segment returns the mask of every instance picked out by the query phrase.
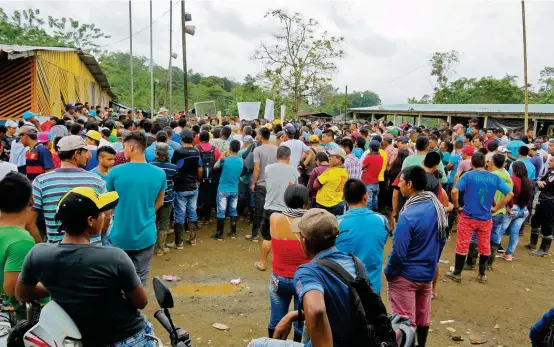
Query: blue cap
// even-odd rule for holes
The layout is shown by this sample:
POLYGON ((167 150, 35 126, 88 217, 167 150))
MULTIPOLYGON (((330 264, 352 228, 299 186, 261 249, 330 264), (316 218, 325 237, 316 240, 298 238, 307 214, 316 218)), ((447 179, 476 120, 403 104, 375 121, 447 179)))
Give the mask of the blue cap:
POLYGON ((409 141, 407 137, 405 136, 401 136, 397 138, 396 141, 399 142, 404 142, 408 143, 409 141))
POLYGON ((66 110, 73 109, 75 108, 73 104, 66 104, 65 106, 66 110))
POLYGON ((27 120, 33 117, 38 116, 38 114, 36 113, 34 113, 30 111, 27 111, 23 113, 23 119, 26 120, 27 120))
POLYGON ((379 149, 380 147, 380 142, 376 140, 372 140, 371 142, 370 140, 369 147, 372 149, 379 149))
POLYGON ((286 133, 295 134, 296 132, 296 127, 293 125, 289 123, 290 124, 285 125, 284 129, 283 129, 286 133))
POLYGON ((253 141, 253 137, 249 135, 246 135, 245 137, 244 135, 243 142, 251 142, 253 141))

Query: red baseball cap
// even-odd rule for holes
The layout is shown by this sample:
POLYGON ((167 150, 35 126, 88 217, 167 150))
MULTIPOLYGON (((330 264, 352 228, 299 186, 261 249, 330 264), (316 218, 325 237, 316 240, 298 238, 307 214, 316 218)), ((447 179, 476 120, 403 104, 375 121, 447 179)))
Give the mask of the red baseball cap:
POLYGON ((462 153, 464 153, 471 156, 473 155, 475 150, 474 151, 474 147, 467 145, 462 148, 462 153))

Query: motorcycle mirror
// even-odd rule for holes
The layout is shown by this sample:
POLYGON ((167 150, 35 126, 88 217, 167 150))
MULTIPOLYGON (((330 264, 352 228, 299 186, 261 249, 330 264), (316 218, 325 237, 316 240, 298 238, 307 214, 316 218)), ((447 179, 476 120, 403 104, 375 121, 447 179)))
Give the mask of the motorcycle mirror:
POLYGON ((169 289, 162 281, 159 277, 153 277, 153 285, 156 298, 158 303, 161 308, 166 309, 174 307, 174 302, 171 293, 169 289))

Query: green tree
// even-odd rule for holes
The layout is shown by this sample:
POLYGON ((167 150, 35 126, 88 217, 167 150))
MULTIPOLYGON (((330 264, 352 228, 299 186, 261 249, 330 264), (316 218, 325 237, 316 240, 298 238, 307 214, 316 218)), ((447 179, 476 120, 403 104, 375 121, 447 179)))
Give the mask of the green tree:
POLYGON ((96 27, 95 24, 84 24, 71 18, 64 17, 56 18, 49 16, 47 21, 41 17, 39 9, 15 10, 10 18, 4 10, 0 9, 0 42, 8 44, 50 46, 64 46, 78 48, 89 53, 96 54, 101 54, 101 48, 97 39, 106 38, 110 38, 110 36, 103 33, 101 29, 96 27))
POLYGON ((410 104, 428 104, 432 101, 430 96, 426 94, 421 98, 419 100, 414 97, 412 97, 408 98, 407 102, 410 104))
POLYGON ((271 85, 273 91, 277 90, 282 95, 290 95, 293 100, 292 110, 295 114, 299 111, 301 102, 329 83, 331 74, 337 70, 336 59, 344 56, 344 51, 337 48, 344 41, 343 37, 330 36, 326 31, 320 33, 320 23, 312 18, 307 20, 299 13, 290 14, 284 10, 279 9, 267 12, 265 17, 272 17, 280 22, 280 30, 273 35, 274 43, 261 43, 254 53, 252 58, 263 62, 266 69, 264 75, 271 85))
POLYGON ((430 59, 431 67, 431 76, 435 76, 437 80, 437 85, 434 90, 444 88, 447 84, 451 75, 453 75, 455 71, 455 65, 459 63, 459 52, 452 50, 448 52, 435 52, 430 59))

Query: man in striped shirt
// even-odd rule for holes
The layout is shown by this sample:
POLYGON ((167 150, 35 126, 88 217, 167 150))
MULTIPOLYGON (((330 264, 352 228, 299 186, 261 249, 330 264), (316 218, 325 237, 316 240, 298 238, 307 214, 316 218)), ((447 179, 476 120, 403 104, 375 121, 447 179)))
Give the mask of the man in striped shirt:
MULTIPOLYGON (((44 216, 46 225, 47 237, 47 243, 58 243, 63 239, 64 231, 60 229, 60 222, 55 219, 56 209, 59 200, 70 190, 76 187, 90 187, 99 194, 106 193, 106 188, 105 183, 99 176, 84 169, 86 165, 88 153, 87 145, 80 136, 72 135, 61 139, 58 144, 59 156, 61 160, 61 168, 39 175, 33 182, 33 192, 34 204, 27 223, 27 228, 37 243, 42 241, 38 232, 36 221, 40 211, 44 216)), ((103 231, 105 231, 110 221, 109 212, 107 212, 103 231)), ((91 243, 100 243, 100 235, 91 239, 91 243)))
MULTIPOLYGON (((157 142, 155 145, 155 152, 156 158, 151 164, 160 168, 163 169, 166 176, 167 187, 165 191, 164 200, 162 207, 160 207, 156 213, 157 230, 156 254, 159 256, 169 253, 169 249, 166 245, 166 240, 174 198, 173 183, 173 178, 177 172, 177 166, 169 162, 169 147, 167 143, 161 142, 157 142)), ((196 231, 192 230, 190 237, 190 243, 195 246, 196 243, 196 231)))

